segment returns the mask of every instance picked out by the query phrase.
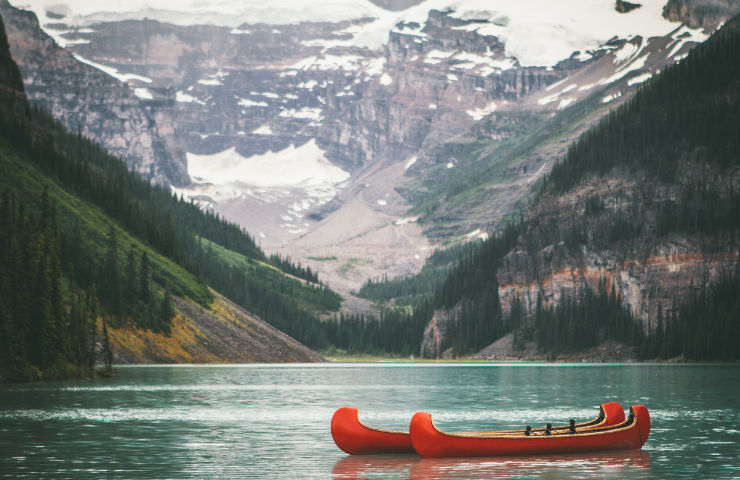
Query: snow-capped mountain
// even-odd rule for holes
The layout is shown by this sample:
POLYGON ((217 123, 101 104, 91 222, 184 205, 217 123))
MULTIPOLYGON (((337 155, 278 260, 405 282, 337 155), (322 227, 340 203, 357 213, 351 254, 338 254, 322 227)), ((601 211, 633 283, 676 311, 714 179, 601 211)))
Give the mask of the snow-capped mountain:
MULTIPOLYGON (((150 0, 100 3, 89 0, 17 0, 13 5, 34 11, 43 29, 80 62, 105 73, 150 113, 150 130, 166 132, 178 141, 157 143, 159 149, 184 148, 180 155, 191 181, 176 191, 243 224, 269 249, 282 247, 334 280, 353 286, 381 272, 391 275, 417 270, 434 247, 447 240, 477 237, 528 195, 529 185, 544 173, 565 147, 549 148, 517 162, 506 190, 493 185, 484 188, 501 196, 486 199, 486 209, 440 203, 424 212, 439 227, 431 237, 414 221, 421 213, 407 211, 436 193, 432 183, 462 181, 468 168, 485 157, 479 151, 474 162, 457 154, 445 143, 457 137, 495 142, 516 136, 506 119, 530 115, 545 120, 598 95, 587 122, 592 123, 665 66, 680 59, 692 45, 704 40, 714 27, 698 18, 690 0, 647 0, 637 3, 590 0, 551 2, 536 0, 423 0, 401 10, 392 10, 366 0, 275 1, 271 2, 220 0, 201 2, 150 0)), ((86 124, 84 98, 49 82, 35 85, 38 98, 63 97, 55 114, 77 126, 86 124)), ((28 67, 23 73, 27 85, 37 78, 28 67)), ((572 126, 565 137, 577 135, 583 128, 572 126)), ((720 17, 729 12, 710 6, 720 17)))
POLYGON ((363 21, 334 32, 342 37, 320 44, 326 47, 366 47, 372 49, 382 48, 388 41, 388 33, 399 24, 424 24, 431 9, 451 13, 450 17, 466 21, 460 29, 498 38, 506 45, 507 55, 516 57, 522 65, 533 66, 553 65, 578 50, 590 50, 598 47, 614 36, 621 38, 638 35, 649 37, 665 35, 676 27, 662 15, 665 2, 658 0, 645 1, 626 17, 604 0, 581 0, 565 2, 544 2, 540 0, 426 0, 400 12, 389 11, 366 0, 319 0, 308 3, 291 0, 280 0, 267 3, 255 0, 244 1, 216 0, 193 2, 180 2, 172 0, 141 0, 129 2, 100 2, 93 0, 74 0, 66 3, 55 0, 20 0, 15 6, 34 11, 47 32, 64 46, 69 41, 64 34, 106 23, 133 20, 151 20, 181 26, 204 25, 231 27, 237 29, 244 24, 293 25, 304 23, 339 23, 347 21, 363 21))

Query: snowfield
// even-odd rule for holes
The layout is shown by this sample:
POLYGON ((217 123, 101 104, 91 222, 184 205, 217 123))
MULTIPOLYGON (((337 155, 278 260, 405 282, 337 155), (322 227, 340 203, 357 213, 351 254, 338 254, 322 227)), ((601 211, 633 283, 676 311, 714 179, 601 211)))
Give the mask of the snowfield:
POLYGON ((322 150, 312 140, 298 147, 291 145, 283 150, 244 158, 233 147, 211 155, 198 155, 187 152, 188 174, 200 183, 209 183, 215 185, 225 185, 237 183, 258 187, 283 188, 311 188, 337 185, 349 178, 349 174, 326 159, 322 150))

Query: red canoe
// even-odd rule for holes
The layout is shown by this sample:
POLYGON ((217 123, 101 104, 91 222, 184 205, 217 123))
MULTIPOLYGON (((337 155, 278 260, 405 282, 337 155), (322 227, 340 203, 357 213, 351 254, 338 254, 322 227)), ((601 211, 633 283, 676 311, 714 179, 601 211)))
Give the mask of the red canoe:
MULTIPOLYGON (((342 450, 349 454, 402 453, 410 453, 414 452, 410 435, 406 432, 376 429, 365 425, 359 420, 357 408, 341 407, 334 413, 331 423, 331 432, 336 445, 342 450)), ((618 424, 624 421, 624 412, 620 404, 616 402, 609 402, 601 405, 599 417, 584 423, 575 425, 576 429, 585 430, 618 424)), ((478 432, 475 434, 486 435, 498 434, 505 435, 523 435, 524 430, 511 430, 509 431, 487 432, 478 432)), ((558 426, 551 429, 556 432, 569 429, 571 426, 558 426)), ((533 434, 544 432, 545 428, 532 429, 533 434)))
POLYGON ((419 412, 413 416, 410 426, 410 434, 415 451, 424 458, 517 455, 586 452, 591 451, 638 449, 647 441, 650 429, 650 415, 645 405, 636 405, 630 408, 630 417, 616 425, 588 429, 571 434, 569 430, 552 431, 549 436, 539 430, 529 435, 497 432, 445 433, 436 428, 429 413, 419 412))

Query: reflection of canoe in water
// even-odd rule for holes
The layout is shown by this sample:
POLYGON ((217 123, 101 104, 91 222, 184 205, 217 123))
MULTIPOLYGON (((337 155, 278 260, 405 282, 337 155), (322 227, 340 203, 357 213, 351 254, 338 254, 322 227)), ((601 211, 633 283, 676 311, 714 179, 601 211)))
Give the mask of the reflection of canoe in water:
POLYGON ((503 456, 492 458, 424 458, 407 455, 356 455, 344 456, 335 463, 332 472, 332 478, 336 480, 366 480, 382 478, 403 478, 425 480, 445 479, 494 478, 516 476, 540 476, 559 471, 566 472, 568 479, 582 472, 591 473, 602 472, 606 469, 613 473, 621 470, 620 476, 629 477, 631 471, 638 469, 649 469, 651 465, 650 453, 640 450, 624 450, 611 452, 594 452, 575 454, 552 454, 544 456, 503 456))
MULTIPOLYGON (((412 470, 417 463, 424 460, 415 455, 381 454, 379 455, 350 455, 342 456, 334 465, 332 471, 331 478, 335 480, 356 480, 390 478, 399 479, 410 478, 412 470)), ((433 459, 439 461, 445 459, 433 459)))
MULTIPOLYGON (((530 478, 564 478, 603 477, 611 474, 615 478, 629 478, 650 467, 650 453, 640 450, 626 450, 611 452, 594 452, 570 454, 551 454, 540 456, 512 456, 465 458, 422 458, 412 465, 408 478, 412 480, 463 479, 480 478, 508 478, 520 476, 530 478)), ((368 478, 380 478, 376 476, 356 476, 355 479, 368 478)), ((344 457, 348 458, 370 458, 368 457, 344 457)))
POLYGON ((650 429, 650 417, 647 408, 643 405, 631 406, 629 418, 618 424, 604 427, 590 428, 572 433, 570 429, 559 429, 548 432, 534 431, 528 435, 497 432, 447 433, 440 430, 435 426, 429 413, 419 412, 413 416, 410 426, 410 433, 415 451, 420 455, 427 458, 442 457, 496 456, 507 455, 566 453, 593 451, 640 449, 647 439, 650 429))
MULTIPOLYGON (((336 445, 345 452, 351 454, 394 453, 410 453, 414 451, 409 433, 405 432, 377 429, 365 425, 358 419, 358 409, 347 407, 341 407, 335 412, 331 422, 331 432, 336 445)), ((574 425, 575 430, 585 430, 618 424, 624 421, 624 412, 620 404, 616 402, 608 402, 600 406, 600 413, 598 417, 590 421, 574 425)), ((474 434, 487 435, 523 435, 526 430, 506 430, 508 431, 484 432, 477 432, 474 434)), ((559 432, 571 429, 571 425, 551 427, 553 432, 559 432)), ((533 436, 544 432, 545 428, 531 429, 533 436)))

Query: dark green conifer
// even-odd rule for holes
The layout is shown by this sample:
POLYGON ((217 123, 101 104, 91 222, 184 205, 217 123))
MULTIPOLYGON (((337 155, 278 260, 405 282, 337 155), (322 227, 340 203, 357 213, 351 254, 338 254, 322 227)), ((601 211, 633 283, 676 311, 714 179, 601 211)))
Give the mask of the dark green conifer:
POLYGON ((158 325, 160 330, 168 334, 171 332, 171 319, 175 316, 175 312, 169 291, 165 290, 161 305, 158 314, 158 325))
POLYGON ((141 261, 139 277, 139 299, 145 304, 149 304, 151 300, 150 283, 149 285, 150 277, 150 265, 148 255, 144 250, 141 256, 141 261))
POLYGON ((107 306, 112 314, 119 315, 122 313, 123 300, 121 275, 118 266, 118 247, 117 232, 115 227, 111 226, 109 231, 107 247, 103 263, 104 269, 101 273, 101 292, 104 302, 107 306))
POLYGON ((104 320, 102 321, 103 327, 103 351, 105 372, 110 375, 112 372, 113 355, 110 343, 109 335, 107 326, 107 322, 104 320))
POLYGON ((139 291, 138 293, 139 286, 137 282, 136 273, 137 268, 136 267, 135 255, 133 249, 130 249, 128 253, 127 258, 124 293, 125 309, 128 313, 132 311, 139 296, 139 291))

